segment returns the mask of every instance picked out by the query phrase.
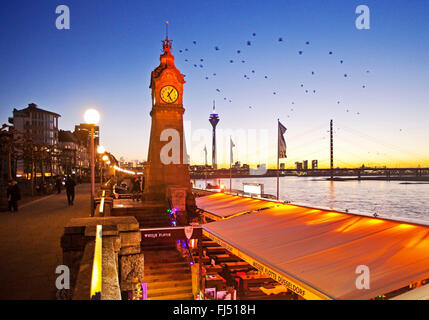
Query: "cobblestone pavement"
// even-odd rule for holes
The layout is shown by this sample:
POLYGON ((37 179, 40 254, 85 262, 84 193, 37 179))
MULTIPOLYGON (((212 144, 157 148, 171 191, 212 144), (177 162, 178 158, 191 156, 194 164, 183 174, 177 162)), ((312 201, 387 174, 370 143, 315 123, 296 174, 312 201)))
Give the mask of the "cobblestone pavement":
POLYGON ((58 275, 55 272, 56 267, 62 263, 62 253, 60 242, 64 227, 71 218, 89 216, 90 204, 90 184, 85 184, 76 186, 76 194, 74 206, 68 207, 65 190, 60 194, 51 195, 22 205, 17 212, 0 212, 0 300, 7 299, 56 299, 56 293, 55 280, 58 275))

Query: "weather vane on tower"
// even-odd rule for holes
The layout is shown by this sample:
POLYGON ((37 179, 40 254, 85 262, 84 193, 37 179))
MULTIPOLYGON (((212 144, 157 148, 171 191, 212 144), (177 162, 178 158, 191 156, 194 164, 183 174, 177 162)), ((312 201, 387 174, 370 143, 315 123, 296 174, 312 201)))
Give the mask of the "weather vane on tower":
POLYGON ((173 41, 169 40, 168 35, 168 26, 169 22, 167 21, 165 21, 166 27, 166 37, 164 41, 163 39, 163 45, 164 51, 165 53, 166 49, 169 51, 171 47, 172 43, 172 42, 173 41))

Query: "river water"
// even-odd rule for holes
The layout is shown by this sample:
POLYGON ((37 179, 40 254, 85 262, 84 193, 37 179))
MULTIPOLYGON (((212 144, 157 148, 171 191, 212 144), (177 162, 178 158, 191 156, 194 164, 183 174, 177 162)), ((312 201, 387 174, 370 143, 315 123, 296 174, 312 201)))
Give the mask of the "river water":
MULTIPOLYGON (((342 211, 347 210, 351 213, 355 213, 372 215, 376 213, 381 217, 404 221, 414 221, 420 223, 429 224, 429 183, 394 181, 327 181, 322 178, 306 177, 280 177, 280 200, 289 201, 294 204, 300 204, 320 208, 327 208, 342 211)), ((266 194, 276 195, 276 178, 265 177, 261 178, 232 178, 232 189, 243 190, 243 183, 262 183, 266 194)), ((205 180, 195 180, 195 187, 204 188, 205 180)), ((229 189, 229 179, 220 179, 221 183, 229 189)))

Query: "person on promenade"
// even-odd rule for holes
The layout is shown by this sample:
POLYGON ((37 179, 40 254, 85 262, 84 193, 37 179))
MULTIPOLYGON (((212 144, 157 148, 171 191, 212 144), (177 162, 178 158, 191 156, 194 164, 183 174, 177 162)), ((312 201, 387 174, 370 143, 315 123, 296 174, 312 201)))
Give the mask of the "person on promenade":
POLYGON ((58 195, 59 194, 61 193, 62 183, 61 178, 59 175, 56 180, 56 186, 58 195))
POLYGON ((133 182, 132 192, 133 194, 133 200, 139 201, 141 190, 141 180, 136 177, 133 182))
POLYGON ((76 184, 74 180, 71 176, 68 176, 65 184, 67 197, 69 206, 73 205, 75 194, 75 188, 76 184))
POLYGON ((221 268, 222 266, 222 271, 218 274, 226 280, 227 287, 228 286, 233 287, 234 285, 234 278, 228 266, 224 263, 220 263, 221 268))
POLYGON ((18 201, 21 200, 21 195, 19 187, 17 182, 15 181, 10 180, 8 184, 7 192, 8 204, 8 210, 17 212, 18 210, 18 201))

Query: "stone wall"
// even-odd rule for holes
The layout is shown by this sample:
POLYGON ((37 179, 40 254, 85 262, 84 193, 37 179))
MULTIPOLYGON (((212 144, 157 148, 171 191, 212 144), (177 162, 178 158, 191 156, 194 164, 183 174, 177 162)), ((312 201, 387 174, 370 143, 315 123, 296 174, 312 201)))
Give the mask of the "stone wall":
POLYGON ((102 225, 103 252, 102 257, 102 299, 112 300, 119 299, 121 291, 131 290, 132 281, 137 277, 141 282, 143 278, 144 258, 140 248, 141 236, 138 221, 133 217, 123 216, 121 217, 95 217, 71 219, 69 223, 65 226, 64 234, 61 239, 61 246, 63 249, 63 264, 70 268, 70 286, 69 295, 74 299, 89 299, 94 250, 95 234, 97 225, 102 225))

